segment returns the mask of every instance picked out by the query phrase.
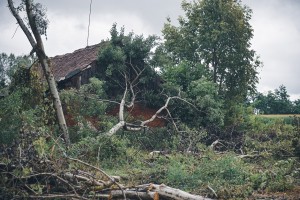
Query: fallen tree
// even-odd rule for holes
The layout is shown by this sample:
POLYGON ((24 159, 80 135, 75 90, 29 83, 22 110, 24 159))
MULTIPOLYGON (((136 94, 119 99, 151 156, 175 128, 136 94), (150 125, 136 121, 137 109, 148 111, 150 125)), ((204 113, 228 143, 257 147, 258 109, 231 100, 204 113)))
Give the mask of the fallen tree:
POLYGON ((129 79, 127 74, 125 71, 122 73, 124 78, 125 86, 124 92, 119 104, 119 112, 118 114, 119 122, 112 127, 107 133, 108 136, 111 136, 117 132, 118 130, 123 129, 129 131, 139 131, 145 128, 147 128, 147 124, 151 123, 152 122, 164 111, 166 111, 168 117, 172 122, 176 130, 178 131, 177 127, 174 121, 168 108, 169 105, 172 100, 179 100, 184 102, 191 106, 198 111, 199 111, 195 106, 180 96, 180 89, 177 96, 165 96, 167 97, 164 104, 148 119, 139 122, 134 124, 126 122, 125 117, 124 119, 125 108, 129 108, 129 109, 133 108, 136 100, 136 88, 140 78, 144 70, 139 70, 139 68, 134 66, 135 65, 130 64, 130 65, 135 73, 135 78, 132 80, 129 79), (125 101, 127 100, 130 95, 130 100, 129 102, 125 101))

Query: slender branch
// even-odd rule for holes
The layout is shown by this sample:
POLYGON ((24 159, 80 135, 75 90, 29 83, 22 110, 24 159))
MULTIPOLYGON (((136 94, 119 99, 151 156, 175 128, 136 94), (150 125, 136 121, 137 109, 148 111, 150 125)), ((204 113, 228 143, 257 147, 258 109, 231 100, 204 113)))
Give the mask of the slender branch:
MULTIPOLYGON (((123 97, 120 104, 119 111, 119 120, 120 122, 124 121, 124 107, 126 102, 126 98, 128 89, 127 81, 125 81, 126 85, 125 91, 124 92, 123 97)), ((126 75, 125 73, 125 80, 127 76, 126 75)))
POLYGON ((124 109, 126 101, 127 92, 128 90, 127 80, 127 76, 128 75, 124 74, 126 86, 121 102, 119 108, 119 122, 110 129, 107 134, 108 136, 112 136, 114 134, 125 125, 124 116, 124 109))
POLYGON ((163 106, 158 110, 157 111, 150 119, 146 120, 141 123, 141 126, 143 126, 153 121, 154 121, 154 120, 158 115, 159 114, 165 109, 167 108, 169 103, 171 99, 181 99, 180 97, 176 96, 172 97, 168 97, 164 106, 163 106))
POLYGON ((22 179, 27 179, 39 176, 50 176, 54 177, 58 179, 70 187, 77 196, 77 193, 74 187, 67 181, 56 174, 54 173, 49 173, 45 172, 43 173, 33 174, 31 175, 19 177, 17 177, 15 178, 22 179))
POLYGON ((179 131, 179 130, 174 120, 173 119, 173 118, 168 108, 166 108, 166 110, 168 114, 169 115, 174 127, 175 127, 175 129, 178 133, 179 131))
POLYGON ((100 172, 110 180, 114 182, 115 182, 115 180, 101 169, 92 165, 89 164, 81 160, 75 158, 67 157, 67 159, 80 163, 87 166, 100 172))
POLYGON ((208 189, 212 191, 215 196, 215 197, 219 197, 218 196, 213 188, 208 185, 208 187, 207 185, 208 189))
POLYGON ((64 174, 66 178, 67 177, 69 179, 71 179, 76 178, 76 179, 84 181, 90 184, 95 186, 99 186, 103 187, 107 185, 108 185, 110 184, 103 183, 98 181, 93 178, 91 179, 84 176, 73 174, 69 172, 68 172, 64 174))
POLYGON ((136 96, 135 92, 134 91, 132 83, 129 83, 130 89, 132 96, 130 103, 125 106, 128 108, 135 106, 134 105, 135 100, 136 96))
POLYGON ((16 28, 14 33, 11 39, 13 39, 17 31, 20 26, 19 24, 17 27, 18 28, 16 28))

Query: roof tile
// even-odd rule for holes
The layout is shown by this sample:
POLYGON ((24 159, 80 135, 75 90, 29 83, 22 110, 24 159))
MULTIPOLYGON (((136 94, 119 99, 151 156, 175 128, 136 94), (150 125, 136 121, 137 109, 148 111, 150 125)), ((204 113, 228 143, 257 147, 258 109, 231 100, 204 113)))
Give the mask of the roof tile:
POLYGON ((86 48, 79 49, 73 52, 74 53, 69 53, 62 55, 60 55, 50 58, 53 73, 56 81, 64 80, 66 76, 67 76, 74 73, 75 72, 79 72, 83 70, 90 65, 93 61, 97 60, 98 54, 100 48, 103 43, 100 43, 95 45, 84 47, 86 48))

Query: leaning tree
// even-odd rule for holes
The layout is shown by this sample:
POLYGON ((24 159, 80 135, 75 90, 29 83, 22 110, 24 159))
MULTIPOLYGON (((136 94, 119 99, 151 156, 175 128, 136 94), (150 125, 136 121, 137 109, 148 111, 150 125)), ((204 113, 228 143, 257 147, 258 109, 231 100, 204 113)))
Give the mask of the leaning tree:
POLYGON ((29 41, 32 47, 32 53, 36 53, 43 70, 46 79, 49 87, 49 89, 53 99, 53 102, 59 126, 63 133, 63 136, 67 146, 69 146, 70 142, 68 130, 65 119, 62 107, 61 102, 54 77, 51 68, 49 60, 45 52, 43 43, 41 35, 45 35, 48 23, 45 12, 41 4, 35 3, 31 0, 22 0, 20 7, 15 8, 12 0, 8 0, 8 5, 11 12, 17 21, 17 22, 22 29, 24 33, 29 41), (20 15, 20 11, 25 11, 27 16, 26 20, 28 21, 28 25, 26 25, 20 15))

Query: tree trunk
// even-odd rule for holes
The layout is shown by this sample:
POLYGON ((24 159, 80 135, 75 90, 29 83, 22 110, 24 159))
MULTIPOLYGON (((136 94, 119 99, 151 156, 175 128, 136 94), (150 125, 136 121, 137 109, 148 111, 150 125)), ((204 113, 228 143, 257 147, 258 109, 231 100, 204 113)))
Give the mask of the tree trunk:
POLYGON ((213 69, 213 82, 216 83, 217 83, 217 66, 218 68, 217 64, 218 66, 216 52, 214 48, 213 53, 212 65, 213 69))
POLYGON ((119 190, 112 190, 110 194, 110 198, 114 199, 118 199, 122 197, 123 196, 123 192, 125 193, 126 197, 130 198, 146 200, 163 198, 165 199, 180 200, 212 200, 212 199, 197 195, 194 195, 181 190, 175 188, 169 187, 163 184, 159 185, 155 184, 144 184, 146 185, 137 186, 133 189, 128 189, 123 191, 119 190))
POLYGON ((31 0, 26 0, 26 11, 29 23, 34 36, 34 39, 33 37, 21 18, 15 8, 13 4, 12 0, 8 0, 8 5, 13 15, 22 29, 29 41, 34 51, 37 55, 40 63, 43 69, 53 100, 55 110, 60 129, 63 131, 63 136, 68 147, 70 144, 69 134, 64 116, 58 91, 57 89, 55 80, 48 63, 48 59, 45 53, 43 44, 40 33, 38 31, 37 27, 32 11, 32 4, 31 0))

